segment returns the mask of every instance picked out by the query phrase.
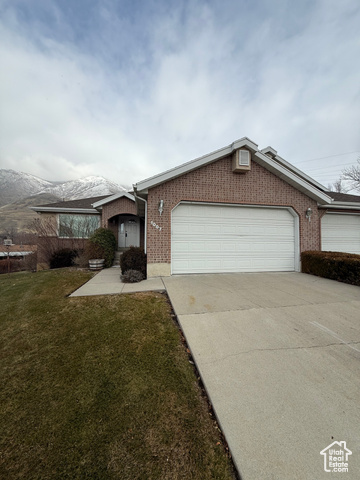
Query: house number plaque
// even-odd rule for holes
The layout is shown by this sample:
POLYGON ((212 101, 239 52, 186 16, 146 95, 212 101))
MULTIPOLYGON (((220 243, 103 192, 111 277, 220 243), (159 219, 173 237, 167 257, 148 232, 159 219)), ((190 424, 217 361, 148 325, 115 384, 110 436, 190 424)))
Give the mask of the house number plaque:
POLYGON ((162 230, 162 227, 157 224, 153 221, 150 222, 153 227, 160 231, 162 230))

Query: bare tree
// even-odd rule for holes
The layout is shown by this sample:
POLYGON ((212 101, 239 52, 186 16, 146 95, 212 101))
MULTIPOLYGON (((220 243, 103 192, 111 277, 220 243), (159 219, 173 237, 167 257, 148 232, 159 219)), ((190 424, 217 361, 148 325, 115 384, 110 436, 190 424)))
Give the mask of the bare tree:
POLYGON ((53 254, 60 249, 67 248, 80 252, 84 250, 87 243, 87 239, 90 235, 99 226, 94 223, 94 219, 90 216, 84 216, 79 226, 78 220, 70 215, 66 215, 64 220, 59 227, 55 216, 46 216, 41 215, 40 218, 36 218, 28 228, 36 235, 37 241, 38 260, 39 264, 48 264, 53 254))
POLYGON ((358 191, 360 191, 360 156, 357 161, 357 164, 343 170, 342 175, 342 179, 346 181, 349 181, 352 188, 358 191))
POLYGON ((349 190, 350 189, 344 186, 342 178, 341 177, 331 184, 328 184, 328 189, 333 192, 342 193, 347 193, 349 190))

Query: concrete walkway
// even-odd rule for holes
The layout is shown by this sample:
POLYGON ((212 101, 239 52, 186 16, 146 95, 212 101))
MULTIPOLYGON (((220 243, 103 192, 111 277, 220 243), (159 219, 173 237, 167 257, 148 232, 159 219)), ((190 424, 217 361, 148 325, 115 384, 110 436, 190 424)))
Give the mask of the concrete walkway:
POLYGON ((99 295, 130 293, 152 291, 166 291, 161 277, 147 279, 138 283, 122 283, 120 279, 120 267, 111 267, 113 268, 104 269, 100 271, 90 280, 70 295, 70 297, 90 296, 99 295))

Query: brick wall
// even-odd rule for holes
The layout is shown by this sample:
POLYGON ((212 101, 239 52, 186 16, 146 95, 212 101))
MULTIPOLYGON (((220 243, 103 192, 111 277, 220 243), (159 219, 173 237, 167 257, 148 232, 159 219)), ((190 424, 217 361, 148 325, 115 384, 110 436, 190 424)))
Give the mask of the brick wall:
POLYGON ((59 249, 68 248, 75 250, 84 250, 88 239, 66 238, 60 238, 56 236, 50 236, 46 237, 38 237, 37 252, 38 269, 49 268, 49 261, 52 254, 59 249))
POLYGON ((259 205, 291 206, 299 216, 300 238, 300 251, 320 249, 320 220, 316 202, 258 164, 252 160, 251 170, 245 174, 232 173, 232 158, 230 156, 169 181, 150 190, 148 196, 148 223, 147 227, 148 237, 147 247, 148 263, 171 263, 171 211, 181 200, 194 201, 259 205), (161 216, 158 211, 158 203, 160 199, 164 199, 164 210, 161 216), (305 212, 309 206, 313 211, 310 223, 305 217, 305 212), (161 231, 151 224, 152 222, 161 227, 161 231))
POLYGON ((137 215, 137 211, 136 206, 134 201, 132 201, 126 197, 122 197, 110 203, 104 205, 102 212, 102 226, 108 229, 108 220, 117 215, 124 214, 130 214, 137 215))

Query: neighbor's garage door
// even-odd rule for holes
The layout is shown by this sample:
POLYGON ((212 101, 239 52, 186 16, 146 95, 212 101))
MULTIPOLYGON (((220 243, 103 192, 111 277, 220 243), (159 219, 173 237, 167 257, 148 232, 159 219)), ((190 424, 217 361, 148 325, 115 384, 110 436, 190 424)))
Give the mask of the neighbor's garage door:
POLYGON ((288 209, 255 207, 224 206, 200 204, 179 204, 172 213, 172 274, 197 273, 287 271, 293 271, 295 267, 295 219, 288 209))
POLYGON ((334 214, 328 213, 323 216, 321 223, 322 250, 327 251, 336 251, 360 254, 360 215, 342 214, 334 214))

